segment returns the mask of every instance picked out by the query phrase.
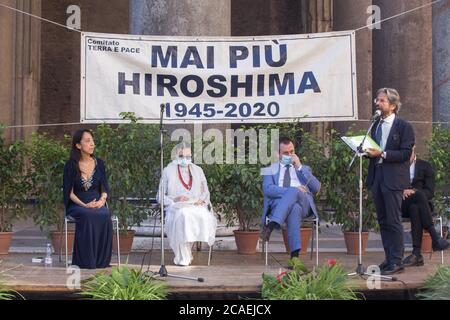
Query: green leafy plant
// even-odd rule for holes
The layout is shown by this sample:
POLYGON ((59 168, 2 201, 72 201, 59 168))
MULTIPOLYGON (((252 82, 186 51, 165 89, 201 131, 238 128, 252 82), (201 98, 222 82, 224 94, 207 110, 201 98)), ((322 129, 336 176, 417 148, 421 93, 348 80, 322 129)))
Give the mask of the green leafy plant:
POLYGON ((289 263, 294 270, 281 273, 275 277, 270 275, 263 274, 262 298, 272 300, 359 300, 358 296, 353 287, 349 284, 347 273, 339 264, 330 264, 321 266, 312 271, 308 271, 303 262, 297 258, 292 258, 289 263))
POLYGON ((61 142, 54 139, 45 134, 34 133, 32 136, 29 144, 27 148, 31 165, 29 169, 28 176, 32 184, 32 196, 36 202, 36 209, 33 217, 35 224, 42 228, 55 226, 59 230, 62 225, 65 213, 64 212, 63 191, 62 193, 64 164, 69 159, 68 137, 66 137, 66 142, 61 142))
POLYGON ((435 125, 433 129, 432 137, 428 144, 430 162, 434 168, 435 178, 435 192, 433 200, 433 203, 435 207, 435 211, 450 220, 450 199, 449 195, 450 187, 450 130, 440 125, 435 125))
POLYGON ((426 279, 424 286, 420 289, 426 290, 418 294, 417 293, 417 297, 424 300, 450 300, 450 266, 442 266, 437 270, 436 274, 426 279))
POLYGON ((15 142, 7 145, 3 137, 3 131, 4 127, 0 126, 0 232, 12 232, 13 222, 27 216, 27 212, 25 209, 25 205, 30 185, 27 181, 24 167, 25 151, 24 145, 20 142, 15 142))
MULTIPOLYGON (((348 166, 353 156, 353 152, 342 142, 339 135, 336 131, 332 130, 329 146, 328 145, 329 155, 326 165, 322 168, 321 175, 322 183, 325 188, 325 194, 327 205, 335 212, 329 217, 329 221, 340 225, 343 231, 357 232, 359 228, 359 159, 356 159, 351 169, 348 171, 348 166)), ((369 231, 378 227, 377 223, 375 209, 369 190, 363 186, 363 222, 362 227, 363 231, 369 231)), ((368 172, 368 159, 363 159, 363 184, 368 172)), ((345 135, 356 135, 350 128, 345 135)))
POLYGON ((80 294, 95 300, 162 300, 166 299, 168 290, 165 282, 162 282, 140 271, 132 269, 127 266, 121 266, 112 268, 111 274, 107 274, 106 272, 101 272, 97 274, 83 283, 83 290, 80 294))
POLYGON ((15 297, 12 293, 4 284, 0 283, 0 300, 11 300, 15 297))
POLYGON ((211 202, 215 205, 215 209, 223 213, 229 226, 233 226, 237 220, 239 224, 239 230, 244 231, 248 231, 258 229, 259 221, 257 218, 261 216, 263 200, 262 187, 262 179, 260 173, 260 166, 256 165, 234 164, 214 164, 212 165, 204 166, 205 174, 207 178, 211 196, 211 202))
MULTIPOLYGON (((147 125, 139 123, 139 119, 132 113, 122 113, 121 117, 131 122, 114 127, 107 124, 100 125, 94 132, 96 144, 96 155, 104 160, 109 183, 111 196, 108 200, 109 207, 119 219, 121 232, 125 233, 134 226, 139 224, 147 217, 150 197, 156 197, 160 176, 160 136, 159 127, 155 125, 147 125), (130 197, 137 200, 129 201, 130 197)), ((169 142, 164 144, 164 151, 166 163, 170 160, 170 154, 173 144, 169 142)))

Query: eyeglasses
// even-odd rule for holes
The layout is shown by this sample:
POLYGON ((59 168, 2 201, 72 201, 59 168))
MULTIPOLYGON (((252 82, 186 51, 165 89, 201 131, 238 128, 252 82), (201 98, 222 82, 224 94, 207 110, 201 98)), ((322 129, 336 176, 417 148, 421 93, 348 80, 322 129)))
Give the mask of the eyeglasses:
POLYGON ((389 100, 375 98, 374 100, 373 100, 375 104, 378 102, 384 103, 385 102, 389 102, 389 100))

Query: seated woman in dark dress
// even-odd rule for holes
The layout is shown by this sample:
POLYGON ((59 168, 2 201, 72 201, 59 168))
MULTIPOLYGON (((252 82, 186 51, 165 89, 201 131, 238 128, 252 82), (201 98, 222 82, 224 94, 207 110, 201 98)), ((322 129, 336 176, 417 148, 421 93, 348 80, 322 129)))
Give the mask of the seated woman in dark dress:
POLYGON ((76 228, 72 264, 84 269, 106 268, 110 266, 112 250, 112 223, 109 211, 105 204, 109 190, 103 161, 93 156, 95 146, 92 132, 88 130, 79 130, 73 136, 70 160, 66 162, 64 169, 64 202, 67 216, 71 216, 76 222, 76 228))

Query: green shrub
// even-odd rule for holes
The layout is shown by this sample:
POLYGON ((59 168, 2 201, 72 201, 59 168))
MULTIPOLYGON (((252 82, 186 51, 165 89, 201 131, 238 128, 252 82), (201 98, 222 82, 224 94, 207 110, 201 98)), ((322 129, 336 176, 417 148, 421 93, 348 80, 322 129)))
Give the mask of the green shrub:
POLYGON ((0 232, 11 232, 15 221, 26 217, 27 213, 24 206, 28 195, 30 185, 27 181, 24 167, 25 159, 25 148, 22 142, 18 141, 10 144, 6 143, 3 137, 3 126, 0 125, 0 232))
POLYGON ((121 266, 119 267, 114 267, 110 275, 105 272, 101 272, 97 274, 83 283, 83 290, 80 294, 95 300, 164 300, 167 296, 167 286, 165 282, 158 281, 155 278, 137 270, 131 269, 127 266, 121 266))
MULTIPOLYGON (((349 171, 348 167, 354 154, 348 146, 341 140, 340 136, 336 131, 332 130, 330 142, 328 147, 329 151, 329 156, 326 163, 320 174, 321 179, 325 193, 327 204, 335 213, 331 216, 329 221, 341 225, 342 231, 356 232, 359 228, 359 158, 356 159, 349 171)), ((378 228, 374 204, 371 194, 368 189, 363 185, 363 219, 362 230, 369 231, 378 228)), ((368 172, 368 159, 363 159, 363 183, 364 185, 368 172)), ((364 135, 364 132, 354 133, 350 128, 345 135, 350 136, 361 134, 364 135)))
POLYGON ((66 143, 62 143, 45 134, 34 133, 27 148, 28 153, 31 164, 28 171, 28 176, 32 184, 32 190, 31 195, 36 201, 36 210, 33 216, 35 224, 39 226, 41 230, 45 227, 52 227, 61 228, 65 214, 63 195, 62 189, 63 185, 63 178, 64 164, 69 158, 68 138, 66 138, 66 143))
POLYGON ((424 286, 422 287, 425 291, 421 293, 417 294, 417 297, 424 300, 450 300, 450 266, 446 266, 438 268, 436 274, 428 278, 425 282, 424 286))
POLYGON ((332 265, 324 265, 319 267, 310 273, 303 263, 297 258, 290 259, 290 264, 294 270, 283 273, 275 277, 270 275, 263 275, 262 298, 272 300, 358 300, 358 297, 353 288, 348 282, 347 272, 338 264, 332 265))
POLYGON ((433 127, 432 139, 428 143, 430 162, 434 168, 435 182, 435 192, 433 200, 433 203, 435 207, 435 212, 450 219, 450 196, 449 198, 450 185, 450 130, 440 125, 438 125, 433 127))
POLYGON ((7 289, 1 282, 0 284, 0 300, 11 300, 15 297, 14 296, 9 289, 7 289))

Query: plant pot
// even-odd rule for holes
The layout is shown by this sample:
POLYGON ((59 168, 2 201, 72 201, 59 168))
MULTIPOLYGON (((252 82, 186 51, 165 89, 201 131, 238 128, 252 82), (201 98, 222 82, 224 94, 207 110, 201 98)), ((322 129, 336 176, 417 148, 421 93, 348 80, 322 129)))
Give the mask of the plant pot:
MULTIPOLYGON (((306 254, 310 243, 310 241, 312 234, 312 228, 301 228, 300 230, 302 247, 300 253, 301 254, 306 254)), ((287 231, 288 230, 284 229, 282 231, 284 243, 285 244, 286 252, 290 254, 291 252, 290 248, 289 247, 287 236, 287 231)))
MULTIPOLYGON (((135 230, 129 230, 125 233, 119 232, 120 248, 120 254, 127 255, 131 252, 134 237, 135 233, 135 230)), ((117 253, 117 241, 116 232, 114 232, 113 239, 113 252, 117 253)))
POLYGON ((13 234, 13 232, 0 232, 0 255, 7 255, 10 247, 13 234))
POLYGON ((422 237, 421 253, 428 253, 432 252, 432 240, 430 235, 429 232, 425 231, 424 230, 422 237))
MULTIPOLYGON (((62 246, 62 254, 65 254, 65 236, 64 231, 51 231, 50 233, 51 241, 55 254, 59 254, 62 246)), ((68 231, 67 237, 68 245, 68 254, 72 254, 74 242, 75 235, 75 231, 69 230, 68 231)))
POLYGON ((251 254, 255 254, 256 252, 259 236, 259 231, 243 231, 235 230, 234 233, 237 250, 239 254, 245 254, 249 255, 251 254))
MULTIPOLYGON (((347 254, 352 255, 358 255, 359 253, 359 233, 357 232, 344 232, 344 237, 347 249, 347 254)), ((362 232, 362 253, 364 256, 365 252, 367 243, 368 242, 369 232, 362 232)))

